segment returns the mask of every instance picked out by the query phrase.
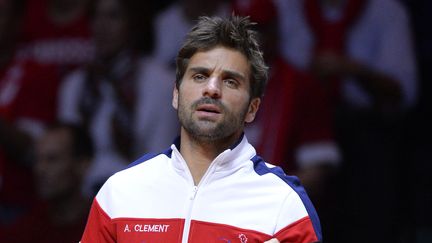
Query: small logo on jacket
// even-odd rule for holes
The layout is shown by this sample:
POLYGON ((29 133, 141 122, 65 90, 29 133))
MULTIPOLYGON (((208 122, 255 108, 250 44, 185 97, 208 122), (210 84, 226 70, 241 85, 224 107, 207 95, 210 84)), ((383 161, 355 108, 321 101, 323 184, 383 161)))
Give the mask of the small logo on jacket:
POLYGON ((244 234, 239 234, 238 238, 239 238, 241 243, 246 243, 248 239, 247 238, 244 234))

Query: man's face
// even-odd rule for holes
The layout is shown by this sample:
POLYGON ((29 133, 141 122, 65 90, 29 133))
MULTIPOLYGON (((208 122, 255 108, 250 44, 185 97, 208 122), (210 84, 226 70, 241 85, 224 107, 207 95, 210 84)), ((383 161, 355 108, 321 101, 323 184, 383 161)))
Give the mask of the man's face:
POLYGON ((250 66, 245 56, 238 51, 224 47, 219 46, 207 51, 197 52, 190 58, 189 63, 179 88, 174 90, 173 102, 173 106, 177 109, 180 122, 184 130, 193 138, 208 142, 234 136, 237 137, 242 133, 245 122, 252 122, 259 107, 260 98, 250 99, 250 66))
POLYGON ((40 139, 36 145, 37 158, 35 166, 35 176, 38 192, 41 197, 45 199, 53 199, 67 194, 77 186, 79 180, 75 169, 79 166, 77 160, 74 160, 71 149, 72 147, 70 135, 65 129, 56 129, 48 132, 40 139))

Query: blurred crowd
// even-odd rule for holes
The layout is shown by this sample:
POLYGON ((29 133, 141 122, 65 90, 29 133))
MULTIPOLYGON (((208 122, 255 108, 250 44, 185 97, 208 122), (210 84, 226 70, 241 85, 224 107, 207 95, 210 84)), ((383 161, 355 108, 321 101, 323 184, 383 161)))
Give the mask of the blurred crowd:
POLYGON ((143 154, 160 152, 169 146, 180 131, 175 112, 171 105, 175 76, 175 58, 185 35, 201 15, 219 16, 247 15, 255 22, 269 70, 268 85, 256 121, 245 129, 247 137, 266 161, 284 168, 287 173, 298 176, 308 192, 320 216, 325 242, 432 242, 432 181, 429 174, 432 169, 430 115, 431 74, 432 32, 427 23, 431 22, 432 3, 425 0, 170 0, 150 1, 128 0, 0 0, 0 242, 78 242, 84 228, 91 200, 107 178, 143 154))

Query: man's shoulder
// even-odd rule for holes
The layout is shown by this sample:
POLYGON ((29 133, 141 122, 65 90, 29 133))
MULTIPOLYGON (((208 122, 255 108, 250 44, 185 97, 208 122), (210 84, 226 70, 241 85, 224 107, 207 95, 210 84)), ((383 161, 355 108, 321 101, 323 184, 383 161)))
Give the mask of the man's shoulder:
POLYGON ((305 190, 300 181, 296 176, 286 174, 282 168, 278 166, 273 165, 264 161, 260 156, 256 156, 250 160, 253 162, 254 174, 258 176, 259 183, 258 187, 269 192, 273 192, 277 197, 288 198, 297 198, 293 200, 301 201, 305 201, 309 200, 305 190))
POLYGON ((121 181, 128 181, 133 180, 136 178, 143 178, 144 175, 150 173, 155 173, 155 171, 164 169, 167 163, 166 162, 171 159, 171 155, 172 149, 168 149, 164 151, 159 153, 149 153, 145 154, 133 162, 128 165, 125 169, 118 172, 111 176, 108 181, 115 184, 121 181))
POLYGON ((262 176, 268 175, 272 175, 273 180, 279 181, 282 185, 285 185, 291 187, 295 187, 300 186, 300 184, 299 179, 295 176, 293 176, 286 174, 282 168, 278 166, 272 164, 265 161, 259 156, 254 156, 251 160, 253 163, 254 170, 257 175, 262 176))
POLYGON ((96 196, 96 199, 100 206, 111 218, 123 211, 121 209, 127 205, 135 205, 134 203, 145 201, 148 195, 156 195, 158 187, 153 187, 159 182, 164 181, 170 177, 166 175, 170 165, 170 154, 168 150, 163 152, 155 154, 146 154, 130 164, 127 168, 116 173, 110 177, 108 179, 101 188, 96 196))
POLYGON ((149 161, 161 159, 166 158, 171 158, 172 149, 170 148, 167 149, 159 153, 147 153, 142 156, 128 165, 126 169, 132 168, 141 164, 149 161))

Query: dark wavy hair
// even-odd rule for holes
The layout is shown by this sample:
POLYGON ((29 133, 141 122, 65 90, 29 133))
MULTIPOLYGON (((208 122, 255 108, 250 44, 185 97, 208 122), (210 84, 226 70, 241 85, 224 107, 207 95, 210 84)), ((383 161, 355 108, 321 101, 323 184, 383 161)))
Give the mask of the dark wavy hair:
POLYGON ((249 62, 251 67, 251 75, 250 90, 251 98, 258 97, 262 97, 267 82, 268 68, 264 62, 263 55, 259 47, 258 40, 258 33, 252 28, 254 24, 247 17, 233 16, 229 18, 211 17, 200 17, 198 22, 187 35, 184 43, 177 55, 176 62, 176 87, 179 88, 182 79, 188 66, 189 60, 196 52, 209 50, 217 46, 222 46, 234 49, 245 55, 249 62))

